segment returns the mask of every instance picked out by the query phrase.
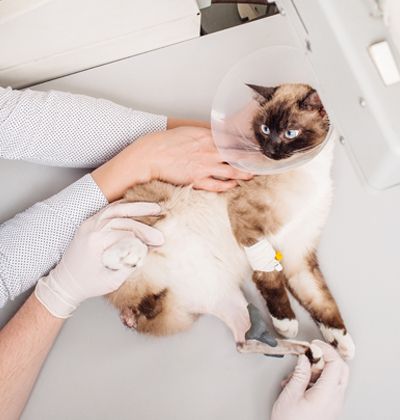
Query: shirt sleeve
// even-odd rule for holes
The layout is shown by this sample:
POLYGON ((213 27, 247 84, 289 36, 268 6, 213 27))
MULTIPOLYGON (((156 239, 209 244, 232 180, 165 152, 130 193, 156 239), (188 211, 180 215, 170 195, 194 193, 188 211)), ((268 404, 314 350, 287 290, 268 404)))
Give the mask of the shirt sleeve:
POLYGON ((80 224, 86 219, 108 204, 107 200, 91 176, 88 174, 60 192, 44 201, 37 203, 33 206, 0 225, 0 307, 34 285, 40 277, 46 274, 57 264, 80 224))
POLYGON ((107 161, 139 137, 152 132, 165 130, 167 125, 167 117, 133 110, 116 104, 111 101, 57 91, 42 92, 29 90, 20 91, 9 88, 5 89, 0 87, 0 158, 31 161, 52 166, 94 168, 107 161))

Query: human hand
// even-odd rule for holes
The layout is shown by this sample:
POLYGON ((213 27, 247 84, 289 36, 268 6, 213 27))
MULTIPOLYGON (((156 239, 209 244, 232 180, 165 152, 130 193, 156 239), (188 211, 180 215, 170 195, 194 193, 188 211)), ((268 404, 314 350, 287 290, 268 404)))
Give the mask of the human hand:
POLYGON ((209 129, 196 127, 181 127, 171 130, 147 135, 132 145, 132 152, 142 155, 148 165, 149 179, 158 179, 178 185, 193 184, 194 188, 203 189, 211 191, 224 191, 235 186, 238 180, 248 180, 253 176, 238 170, 225 163, 216 148, 209 129))
POLYGON ((109 201, 120 198, 127 189, 135 184, 144 183, 157 179, 179 185, 185 185, 192 184, 194 188, 218 192, 225 191, 235 186, 238 180, 247 180, 252 178, 251 174, 242 172, 225 163, 219 154, 215 146, 209 129, 200 127, 181 127, 170 130, 149 134, 137 140, 108 162, 97 169, 91 174, 109 201))
POLYGON ((328 344, 318 340, 314 340, 313 343, 322 349, 325 366, 320 376, 314 385, 310 385, 311 373, 311 367, 310 363, 305 355, 299 356, 298 362, 290 380, 289 380, 279 396, 273 407, 271 420, 336 420, 342 408, 349 375, 349 368, 334 348, 328 344))
POLYGON ((154 215, 158 214, 161 210, 157 203, 116 203, 108 206, 100 212, 87 220, 81 225, 58 265, 45 277, 40 279, 35 289, 35 294, 37 298, 48 310, 53 315, 60 318, 67 318, 87 298, 104 295, 118 289, 133 271, 133 267, 128 265, 118 270, 111 270, 105 267, 102 261, 103 252, 118 242, 133 238, 141 240, 137 244, 145 248, 147 247, 142 242, 150 246, 161 246, 164 240, 160 231, 131 219, 131 217, 154 215))

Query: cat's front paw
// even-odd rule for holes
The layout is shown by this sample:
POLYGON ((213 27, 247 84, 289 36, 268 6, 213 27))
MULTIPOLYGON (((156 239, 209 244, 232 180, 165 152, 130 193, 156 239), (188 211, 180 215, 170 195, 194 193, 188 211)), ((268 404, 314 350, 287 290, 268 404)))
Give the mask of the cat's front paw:
POLYGON ((355 352, 355 346, 352 338, 350 334, 343 329, 333 328, 322 325, 320 325, 321 332, 326 341, 336 347, 341 356, 346 360, 350 360, 354 358, 355 352))
POLYGON ((117 270, 128 267, 136 268, 142 265, 148 251, 147 246, 138 239, 134 237, 132 237, 117 242, 103 252, 102 259, 103 265, 108 268, 113 270, 117 270))
POLYGON ((293 338, 297 336, 298 332, 298 322, 296 318, 290 319, 289 318, 279 319, 272 316, 271 316, 274 328, 280 335, 286 338, 293 338))

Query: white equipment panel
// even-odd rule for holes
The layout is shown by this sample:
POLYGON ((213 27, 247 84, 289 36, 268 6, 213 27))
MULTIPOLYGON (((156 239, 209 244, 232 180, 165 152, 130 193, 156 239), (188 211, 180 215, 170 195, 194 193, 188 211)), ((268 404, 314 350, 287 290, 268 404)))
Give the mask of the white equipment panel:
POLYGON ((161 47, 197 37, 200 33, 200 12, 195 0, 109 0, 1 0, 0 8, 0 86, 24 87, 42 81, 48 80, 161 47))
POLYGON ((400 42, 400 5, 398 0, 388 0, 384 3, 377 0, 275 0, 281 12, 296 31, 302 49, 308 54, 320 83, 320 94, 336 129, 340 132, 348 152, 356 168, 367 186, 377 190, 384 190, 400 184, 400 121, 398 109, 400 101, 400 51, 396 50, 400 42), (383 4, 387 4, 389 15, 385 16, 383 4))

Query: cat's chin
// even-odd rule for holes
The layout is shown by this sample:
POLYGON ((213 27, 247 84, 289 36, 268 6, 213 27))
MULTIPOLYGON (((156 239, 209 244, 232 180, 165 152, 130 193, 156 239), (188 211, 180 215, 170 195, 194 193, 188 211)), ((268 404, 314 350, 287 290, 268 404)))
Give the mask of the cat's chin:
POLYGON ((267 153, 263 154, 269 159, 273 160, 274 161, 280 161, 289 159, 291 156, 272 155, 266 154, 267 153))

